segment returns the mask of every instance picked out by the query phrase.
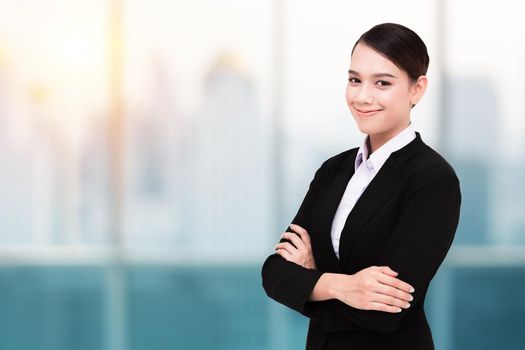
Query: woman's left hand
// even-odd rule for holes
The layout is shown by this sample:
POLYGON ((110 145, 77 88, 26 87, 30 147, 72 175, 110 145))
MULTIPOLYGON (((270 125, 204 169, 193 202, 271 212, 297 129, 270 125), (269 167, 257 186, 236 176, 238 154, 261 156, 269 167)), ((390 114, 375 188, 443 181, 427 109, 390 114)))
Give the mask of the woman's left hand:
POLYGON ((292 232, 284 232, 280 237, 290 240, 293 244, 293 245, 288 242, 279 243, 275 246, 277 254, 281 256, 288 261, 293 262, 305 268, 312 269, 316 269, 316 264, 313 256, 310 237, 306 229, 294 224, 289 225, 296 233, 292 232))

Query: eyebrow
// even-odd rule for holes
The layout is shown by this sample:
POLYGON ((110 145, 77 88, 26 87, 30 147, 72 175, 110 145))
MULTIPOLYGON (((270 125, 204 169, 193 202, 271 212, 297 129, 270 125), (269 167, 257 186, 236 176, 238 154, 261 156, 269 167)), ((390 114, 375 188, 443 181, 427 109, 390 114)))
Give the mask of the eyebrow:
MULTIPOLYGON (((374 73, 376 74, 372 74, 372 77, 389 77, 397 79, 397 77, 389 73, 374 73)), ((348 70, 348 73, 351 74, 359 76, 361 75, 357 72, 353 70, 348 70)))

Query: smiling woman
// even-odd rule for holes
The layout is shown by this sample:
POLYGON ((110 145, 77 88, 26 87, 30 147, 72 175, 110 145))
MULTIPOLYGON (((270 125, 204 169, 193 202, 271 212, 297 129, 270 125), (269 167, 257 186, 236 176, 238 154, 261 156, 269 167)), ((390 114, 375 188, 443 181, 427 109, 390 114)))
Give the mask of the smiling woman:
POLYGON ((268 296, 310 318, 306 348, 319 350, 342 349, 407 349, 430 350, 434 348, 432 336, 423 307, 427 289, 450 247, 458 224, 461 196, 458 177, 448 162, 423 142, 421 135, 413 130, 410 119, 411 108, 423 97, 428 81, 425 75, 429 60, 425 45, 416 33, 401 25, 386 23, 374 27, 360 37, 353 48, 346 92, 347 103, 359 129, 367 135, 361 147, 345 151, 326 160, 317 171, 296 216, 276 247, 276 253, 268 257, 262 267, 263 286, 268 296))
MULTIPOLYGON (((429 61, 426 49, 422 51, 420 40, 413 40, 406 43, 400 42, 406 46, 415 46, 396 50, 382 43, 383 36, 378 38, 378 34, 371 34, 367 36, 363 35, 357 42, 352 51, 352 57, 346 94, 347 103, 356 121, 358 128, 364 133, 370 135, 371 152, 375 151, 403 129, 408 126, 410 117, 410 110, 422 98, 428 84, 426 73, 429 61)), ((391 36, 400 36, 404 34, 401 29, 394 27, 391 36)), ((390 39, 389 44, 396 44, 390 39)))

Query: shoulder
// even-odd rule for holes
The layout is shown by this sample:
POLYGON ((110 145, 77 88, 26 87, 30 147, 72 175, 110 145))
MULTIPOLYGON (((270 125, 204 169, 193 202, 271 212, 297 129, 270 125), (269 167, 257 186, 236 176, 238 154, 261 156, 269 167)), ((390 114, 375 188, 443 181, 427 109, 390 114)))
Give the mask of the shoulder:
POLYGON ((318 170, 324 173, 332 173, 337 172, 337 170, 341 169, 349 164, 354 164, 355 158, 357 154, 359 147, 355 147, 341 152, 330 157, 323 162, 318 170))
POLYGON ((424 186, 439 180, 446 180, 459 186, 459 179, 452 165, 437 151, 422 141, 412 148, 411 152, 401 152, 393 158, 398 167, 406 176, 409 181, 416 187, 424 186))
POLYGON ((330 166, 334 166, 343 162, 350 161, 354 161, 358 151, 359 147, 355 147, 341 152, 332 156, 323 162, 330 166))

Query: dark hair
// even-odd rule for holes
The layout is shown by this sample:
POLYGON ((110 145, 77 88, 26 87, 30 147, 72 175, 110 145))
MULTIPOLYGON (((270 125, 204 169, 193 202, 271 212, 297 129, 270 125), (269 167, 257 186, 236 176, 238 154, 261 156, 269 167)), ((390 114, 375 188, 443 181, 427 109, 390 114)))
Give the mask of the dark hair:
POLYGON ((425 75, 427 71, 429 63, 429 58, 426 46, 422 40, 415 32, 408 28, 399 24, 391 23, 384 23, 375 26, 366 32, 362 34, 355 44, 352 50, 352 55, 357 44, 361 42, 365 44, 390 60, 399 68, 407 73, 411 80, 416 81, 421 75, 425 75))

